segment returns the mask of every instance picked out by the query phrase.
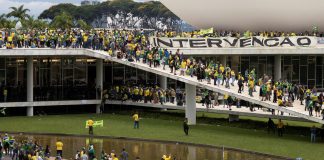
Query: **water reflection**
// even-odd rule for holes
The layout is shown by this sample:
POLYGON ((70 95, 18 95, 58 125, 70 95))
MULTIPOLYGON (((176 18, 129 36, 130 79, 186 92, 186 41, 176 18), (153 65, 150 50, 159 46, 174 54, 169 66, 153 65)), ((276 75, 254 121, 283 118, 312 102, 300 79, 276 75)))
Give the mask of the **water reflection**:
POLYGON ((160 160, 163 154, 170 154, 178 160, 281 160, 281 159, 269 157, 243 152, 224 150, 215 148, 187 145, 172 143, 161 143, 155 142, 141 141, 118 139, 80 137, 60 136, 31 135, 15 135, 16 141, 29 140, 35 141, 39 144, 43 146, 49 145, 51 150, 51 156, 55 156, 56 150, 55 145, 56 141, 60 139, 64 143, 63 152, 63 158, 68 159, 73 158, 77 150, 81 150, 83 146, 84 147, 88 148, 89 144, 93 144, 94 146, 96 155, 99 160, 101 151, 103 150, 109 154, 113 149, 118 156, 124 147, 129 154, 129 159, 132 160, 137 156, 141 158, 141 160, 160 160))

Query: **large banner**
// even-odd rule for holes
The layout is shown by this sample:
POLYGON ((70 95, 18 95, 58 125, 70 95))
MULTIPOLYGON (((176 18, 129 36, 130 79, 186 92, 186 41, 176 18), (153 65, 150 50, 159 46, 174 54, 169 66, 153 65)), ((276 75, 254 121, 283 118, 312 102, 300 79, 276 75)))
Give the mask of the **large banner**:
POLYGON ((221 38, 175 38, 153 37, 149 38, 151 45, 160 47, 165 48, 236 48, 259 47, 308 47, 317 45, 317 37, 302 36, 286 37, 276 37, 268 38, 256 36, 255 37, 247 38, 219 37, 221 38))

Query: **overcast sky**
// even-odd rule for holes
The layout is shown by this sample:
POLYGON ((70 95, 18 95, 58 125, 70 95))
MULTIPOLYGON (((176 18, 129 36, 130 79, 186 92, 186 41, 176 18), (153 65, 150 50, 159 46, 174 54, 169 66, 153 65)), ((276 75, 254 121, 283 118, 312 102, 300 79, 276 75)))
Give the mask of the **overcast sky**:
MULTIPOLYGON (((30 10, 29 14, 34 16, 37 17, 38 17, 40 13, 44 10, 49 8, 50 6, 55 5, 61 3, 72 3, 76 5, 80 5, 80 2, 83 0, 0 0, 0 15, 4 13, 6 14, 7 13, 10 11, 9 7, 17 7, 21 5, 24 5, 24 7, 30 9, 30 10)), ((134 0, 137 1, 149 1, 147 0, 134 0)), ((98 0, 101 1, 106 1, 104 0, 98 0)))

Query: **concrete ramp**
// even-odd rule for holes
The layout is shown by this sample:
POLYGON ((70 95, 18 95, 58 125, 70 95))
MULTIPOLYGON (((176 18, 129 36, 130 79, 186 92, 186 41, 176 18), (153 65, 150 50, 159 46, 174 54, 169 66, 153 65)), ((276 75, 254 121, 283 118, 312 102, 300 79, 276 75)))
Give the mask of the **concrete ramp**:
POLYGON ((307 111, 304 110, 304 106, 299 104, 299 101, 295 101, 293 104, 294 107, 281 107, 276 103, 272 103, 272 101, 261 101, 259 98, 259 87, 256 87, 256 92, 253 93, 254 97, 249 97, 247 87, 244 87, 244 91, 240 95, 238 92, 238 88, 237 84, 228 89, 223 86, 214 86, 213 84, 209 84, 205 81, 201 82, 198 82, 196 77, 184 76, 179 76, 179 71, 177 71, 177 76, 170 72, 169 66, 163 70, 162 66, 155 68, 154 67, 150 68, 147 64, 145 64, 138 62, 130 62, 125 59, 117 59, 116 57, 112 57, 107 54, 107 52, 102 51, 90 50, 87 51, 92 52, 92 54, 87 54, 87 55, 98 58, 104 59, 135 68, 163 76, 189 84, 195 86, 208 89, 219 93, 223 94, 227 93, 229 95, 240 99, 246 101, 268 108, 278 110, 292 115, 298 117, 311 121, 319 123, 324 124, 324 121, 319 117, 309 116, 307 111))

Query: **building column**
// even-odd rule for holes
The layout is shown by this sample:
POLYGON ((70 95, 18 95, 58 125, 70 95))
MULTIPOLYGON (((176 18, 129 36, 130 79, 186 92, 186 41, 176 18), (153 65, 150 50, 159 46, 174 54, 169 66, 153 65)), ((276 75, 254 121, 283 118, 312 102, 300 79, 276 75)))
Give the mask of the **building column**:
MULTIPOLYGON (((159 75, 159 81, 160 87, 164 90, 168 89, 167 88, 167 77, 159 75)), ((167 111, 167 108, 163 108, 160 110, 164 111, 167 111)))
POLYGON ((276 55, 274 61, 274 80, 277 81, 281 79, 281 55, 276 55))
MULTIPOLYGON (((103 90, 103 60, 101 59, 96 59, 96 99, 97 99, 101 100, 102 98, 102 94, 101 94, 103 90), (101 91, 99 92, 98 93, 98 88, 101 91)), ((100 113, 100 109, 101 101, 100 103, 96 105, 96 113, 98 114, 100 113)))
POLYGON ((186 102, 185 115, 188 120, 188 124, 193 125, 197 124, 196 123, 196 86, 187 83, 185 84, 186 98, 186 102))
POLYGON ((159 77, 159 81, 160 87, 164 90, 168 89, 167 88, 167 77, 163 76, 160 75, 159 77))
POLYGON ((223 55, 221 56, 220 57, 220 63, 224 66, 228 65, 227 64, 227 56, 223 55))
MULTIPOLYGON (((33 57, 31 56, 30 55, 27 59, 27 102, 33 102, 33 57)), ((27 109, 27 116, 33 116, 33 106, 28 106, 27 109)))

